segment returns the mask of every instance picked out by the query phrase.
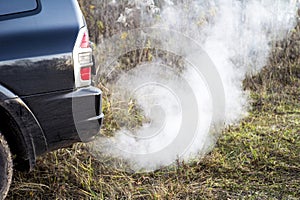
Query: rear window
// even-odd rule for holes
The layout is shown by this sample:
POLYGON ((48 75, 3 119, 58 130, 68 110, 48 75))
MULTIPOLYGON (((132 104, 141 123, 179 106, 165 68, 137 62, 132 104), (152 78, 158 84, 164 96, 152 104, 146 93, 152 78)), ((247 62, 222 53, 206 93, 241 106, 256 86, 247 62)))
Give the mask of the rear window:
POLYGON ((38 6, 37 0, 0 0, 0 16, 3 16, 13 14, 21 13, 35 10, 38 6))

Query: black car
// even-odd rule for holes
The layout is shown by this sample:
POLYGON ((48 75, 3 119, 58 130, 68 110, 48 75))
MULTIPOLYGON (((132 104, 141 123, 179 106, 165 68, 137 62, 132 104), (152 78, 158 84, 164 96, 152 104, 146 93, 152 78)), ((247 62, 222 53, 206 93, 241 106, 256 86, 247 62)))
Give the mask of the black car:
POLYGON ((91 86, 94 67, 88 32, 84 18, 76 0, 28 0, 24 1, 16 0, 0 0, 0 125, 0 199, 5 198, 11 181, 12 171, 12 162, 16 168, 31 170, 34 166, 37 156, 56 149, 69 146, 76 142, 89 141, 99 132, 103 117, 101 106, 101 92, 98 88, 91 86))

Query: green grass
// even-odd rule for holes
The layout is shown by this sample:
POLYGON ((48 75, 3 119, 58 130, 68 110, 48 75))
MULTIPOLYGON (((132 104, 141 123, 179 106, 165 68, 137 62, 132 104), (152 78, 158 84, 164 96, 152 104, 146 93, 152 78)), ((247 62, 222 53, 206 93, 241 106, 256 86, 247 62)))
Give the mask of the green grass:
POLYGON ((113 169, 103 161, 95 160, 83 144, 76 144, 72 148, 56 151, 38 159, 35 170, 27 174, 16 172, 8 198, 17 199, 113 199, 119 198, 130 199, 246 199, 299 199, 300 195, 300 107, 299 99, 300 95, 299 87, 300 81, 298 77, 291 85, 282 85, 280 92, 268 92, 268 90, 252 91, 252 109, 248 117, 243 120, 237 125, 228 127, 224 132, 213 151, 203 159, 192 163, 177 163, 176 167, 164 168, 151 173, 131 174, 113 169))

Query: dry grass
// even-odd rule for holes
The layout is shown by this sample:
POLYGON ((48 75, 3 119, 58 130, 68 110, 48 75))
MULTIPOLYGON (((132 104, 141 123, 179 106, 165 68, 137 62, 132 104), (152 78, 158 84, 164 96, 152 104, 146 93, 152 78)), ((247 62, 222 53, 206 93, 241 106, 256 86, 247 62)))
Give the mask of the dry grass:
POLYGON ((151 173, 133 174, 115 170, 106 165, 106 161, 95 160, 88 151, 84 144, 76 144, 71 148, 56 151, 38 159, 36 169, 29 173, 16 172, 8 199, 296 199, 300 199, 300 64, 300 32, 298 26, 289 38, 274 45, 273 53, 269 63, 258 75, 247 77, 244 83, 245 89, 251 90, 252 108, 248 117, 241 121, 238 125, 227 128, 218 142, 216 148, 202 160, 191 163, 177 163, 176 167, 164 168, 151 173))
MULTIPOLYGON (((299 133, 300 127, 300 106, 299 101, 300 91, 292 95, 290 93, 290 86, 286 86, 286 90, 276 93, 267 93, 263 94, 253 93, 253 109, 248 117, 237 126, 231 127, 225 130, 215 149, 201 161, 187 164, 179 162, 176 167, 160 169, 152 173, 132 174, 115 170, 106 165, 105 160, 101 161, 95 160, 83 144, 76 144, 72 148, 57 151, 39 159, 35 170, 27 174, 16 172, 9 198, 52 199, 142 199, 226 199, 298 199, 300 195, 300 137, 299 133)), ((300 84, 299 79, 295 84, 300 84)))

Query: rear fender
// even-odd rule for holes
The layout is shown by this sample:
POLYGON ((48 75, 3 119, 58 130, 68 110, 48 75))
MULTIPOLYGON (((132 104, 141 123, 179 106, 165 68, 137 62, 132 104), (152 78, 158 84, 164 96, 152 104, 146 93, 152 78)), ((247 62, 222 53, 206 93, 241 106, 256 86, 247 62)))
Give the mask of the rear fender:
MULTIPOLYGON (((43 131, 39 123, 31 111, 23 101, 16 95, 12 92, 6 88, 0 85, 0 107, 5 110, 6 113, 10 116, 17 126, 21 133, 23 139, 26 146, 26 154, 27 154, 25 159, 28 159, 29 168, 30 170, 35 166, 36 156, 40 155, 48 150, 46 140, 43 131)), ((12 145, 14 144, 9 144, 12 145)))

